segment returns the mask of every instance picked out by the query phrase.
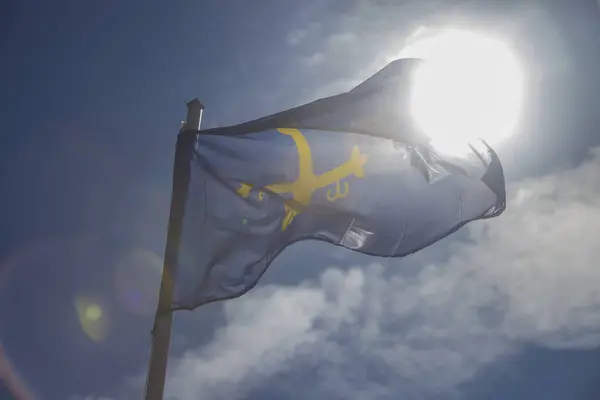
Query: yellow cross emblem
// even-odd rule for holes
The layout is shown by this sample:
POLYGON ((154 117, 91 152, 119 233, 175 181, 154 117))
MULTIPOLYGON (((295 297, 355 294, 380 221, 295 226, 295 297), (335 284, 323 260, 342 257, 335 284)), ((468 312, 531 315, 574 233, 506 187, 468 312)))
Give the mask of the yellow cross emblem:
MULTIPOLYGON (((343 178, 353 175, 361 179, 364 175, 363 167, 366 163, 368 158, 361 154, 358 146, 354 146, 348 161, 320 175, 316 175, 313 170, 313 164, 311 150, 303 134, 298 129, 278 128, 279 133, 291 136, 295 143, 297 149, 299 162, 299 177, 293 182, 272 184, 264 188, 270 191, 279 194, 287 193, 291 194, 294 201, 299 204, 305 206, 309 205, 313 194, 316 190, 336 183, 336 193, 329 189, 326 196, 328 201, 333 201, 347 196, 349 190, 348 183, 344 183, 344 189, 342 193, 340 182, 343 178)), ((286 214, 282 224, 282 230, 285 230, 301 210, 286 202, 285 207, 286 214)), ((237 192, 241 197, 248 198, 253 187, 243 182, 237 192)), ((258 197, 259 201, 263 199, 264 193, 259 190, 258 197)))

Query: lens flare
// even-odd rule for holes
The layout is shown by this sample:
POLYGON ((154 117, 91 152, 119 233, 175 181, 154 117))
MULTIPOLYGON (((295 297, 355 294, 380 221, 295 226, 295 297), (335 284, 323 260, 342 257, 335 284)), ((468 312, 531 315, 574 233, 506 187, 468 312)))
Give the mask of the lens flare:
POLYGON ((98 321, 102 316, 102 311, 101 309, 98 305, 95 304, 88 306, 85 311, 85 314, 88 319, 94 321, 98 321))
POLYGON ((0 380, 13 396, 18 400, 34 400, 35 397, 30 387, 28 386, 15 368, 10 359, 4 350, 1 341, 0 343, 0 380))
POLYGON ((118 295, 121 302, 130 312, 142 315, 151 315, 155 310, 157 302, 157 295, 159 287, 162 270, 162 259, 153 252, 145 249, 134 249, 125 255, 118 263, 115 277, 118 295))
POLYGON ((77 313, 79 322, 83 330, 90 339, 97 342, 101 342, 105 340, 108 332, 108 319, 100 305, 92 299, 82 297, 78 297, 75 301, 74 305, 77 313))

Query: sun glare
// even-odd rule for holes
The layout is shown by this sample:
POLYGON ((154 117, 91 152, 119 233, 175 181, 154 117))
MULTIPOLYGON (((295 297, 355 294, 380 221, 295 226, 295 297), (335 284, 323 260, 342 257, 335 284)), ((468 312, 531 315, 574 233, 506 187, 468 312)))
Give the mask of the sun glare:
POLYGON ((416 71, 411 101, 411 111, 418 125, 431 139, 431 143, 440 150, 455 152, 454 143, 464 143, 471 139, 482 138, 491 145, 496 144, 514 133, 520 112, 523 94, 523 74, 520 65, 513 52, 507 44, 498 39, 460 30, 448 30, 419 40, 403 50, 400 57, 420 57, 427 61, 416 71))

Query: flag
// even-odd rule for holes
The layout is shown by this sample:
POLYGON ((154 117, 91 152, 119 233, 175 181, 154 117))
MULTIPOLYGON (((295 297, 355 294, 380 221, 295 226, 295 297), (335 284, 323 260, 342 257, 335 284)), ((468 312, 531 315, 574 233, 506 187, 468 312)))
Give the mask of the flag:
POLYGON ((253 121, 235 126, 180 133, 178 146, 187 146, 180 161, 179 179, 185 180, 185 202, 173 276, 175 289, 172 309, 192 309, 206 303, 239 297, 255 286, 270 264, 280 252, 293 243, 308 239, 323 241, 374 256, 401 257, 415 252, 436 242, 473 220, 495 217, 505 209, 505 186, 501 163, 493 150, 482 141, 472 142, 461 157, 443 154, 428 145, 427 140, 415 127, 407 110, 409 78, 420 60, 397 60, 351 91, 253 121))

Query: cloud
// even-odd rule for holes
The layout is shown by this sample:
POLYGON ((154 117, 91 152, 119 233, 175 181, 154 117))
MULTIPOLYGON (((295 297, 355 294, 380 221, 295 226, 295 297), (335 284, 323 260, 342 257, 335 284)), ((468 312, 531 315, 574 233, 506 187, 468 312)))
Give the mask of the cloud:
MULTIPOLYGON (((333 14, 318 8, 298 19, 287 35, 287 42, 293 53, 290 68, 280 73, 290 77, 287 81, 302 82, 298 86, 299 98, 294 100, 294 105, 349 90, 378 71, 391 61, 400 57, 415 56, 420 54, 401 54, 407 45, 419 38, 436 34, 447 28, 459 28, 496 34, 514 44, 526 64, 532 81, 561 76, 568 72, 572 62, 566 42, 547 11, 528 2, 511 2, 495 9, 491 4, 476 2, 451 2, 440 0, 416 1, 354 0, 345 2, 344 7, 333 14), (544 41, 545 46, 531 46, 530 42, 538 43, 544 41), (533 35, 540 39, 532 40, 533 35)), ((285 104, 289 101, 289 85, 279 95, 282 99, 279 104, 285 104)))
POLYGON ((576 168, 511 185, 508 211, 499 218, 468 225, 466 240, 452 243, 452 256, 444 262, 426 265, 415 275, 403 274, 402 261, 388 269, 375 265, 342 271, 334 267, 326 269, 317 282, 307 282, 298 286, 270 286, 257 289, 238 300, 225 303, 226 321, 208 345, 188 352, 171 362, 168 392, 179 400, 241 398, 253 391, 274 391, 286 398, 312 398, 377 399, 396 398, 400 391, 408 398, 452 392, 489 366, 515 353, 526 343, 558 349, 582 349, 600 346, 600 270, 597 265, 600 251, 595 238, 600 221, 600 149, 595 149, 589 159, 576 168))
MULTIPOLYGON (((303 15, 295 24, 286 37, 287 43, 294 51, 294 61, 289 70, 283 72, 297 82, 302 82, 302 97, 298 101, 308 101, 348 90, 380 69, 397 56, 404 45, 405 38, 428 16, 444 2, 437 0, 422 2, 397 2, 361 0, 346 1, 334 14, 331 10, 315 8, 310 15, 303 15)), ((289 95, 287 89, 285 95, 289 95)))
POLYGON ((314 39, 314 37, 320 33, 321 28, 321 24, 314 22, 306 24, 304 27, 290 30, 286 36, 286 40, 289 46, 295 47, 296 46, 300 46, 304 43, 311 38, 314 39))

